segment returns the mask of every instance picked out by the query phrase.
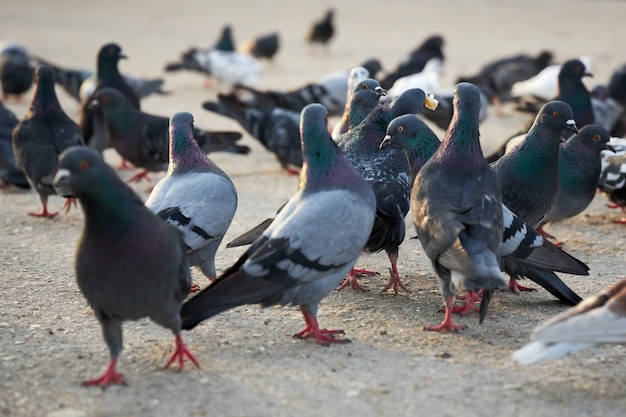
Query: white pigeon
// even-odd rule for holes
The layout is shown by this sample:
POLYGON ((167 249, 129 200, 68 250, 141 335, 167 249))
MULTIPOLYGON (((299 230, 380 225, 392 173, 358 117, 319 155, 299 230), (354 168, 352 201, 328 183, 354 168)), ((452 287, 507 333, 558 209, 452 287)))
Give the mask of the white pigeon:
POLYGON ((388 102, 400 95, 406 90, 414 88, 418 88, 427 93, 434 93, 438 91, 440 87, 440 82, 442 74, 443 62, 440 58, 435 57, 430 59, 425 65, 421 72, 402 77, 395 81, 391 88, 387 92, 387 96, 382 98, 381 97, 381 102, 388 102))

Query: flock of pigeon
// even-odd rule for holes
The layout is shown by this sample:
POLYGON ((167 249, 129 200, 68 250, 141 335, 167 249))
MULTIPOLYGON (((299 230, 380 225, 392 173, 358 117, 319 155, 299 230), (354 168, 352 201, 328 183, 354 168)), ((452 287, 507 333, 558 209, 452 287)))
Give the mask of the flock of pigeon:
MULTIPOLYGON (((0 103, 0 171, 2 184, 35 189, 43 207, 32 216, 54 217, 46 202, 51 194, 66 197, 67 210, 77 198, 86 218, 75 261, 77 284, 99 319, 110 354, 110 364, 102 375, 84 384, 102 386, 125 383, 115 364, 122 349, 122 321, 147 317, 175 333, 175 349, 166 366, 175 363, 182 369, 185 357, 198 367, 198 363, 181 338, 181 329, 189 330, 218 313, 245 304, 299 306, 306 326, 295 337, 310 338, 323 345, 346 342, 339 331, 318 326, 317 304, 338 286, 362 289, 357 277, 370 272, 353 268, 361 253, 385 251, 390 261, 390 279, 384 290, 407 291, 398 271, 399 248, 406 236, 405 218, 410 212, 418 239, 435 272, 446 311, 441 324, 425 327, 432 331, 458 331, 464 327, 453 322, 453 313, 478 313, 481 324, 496 290, 524 291, 518 280, 530 279, 573 308, 541 326, 531 335, 533 342, 513 354, 518 363, 540 362, 594 345, 624 342, 626 315, 626 279, 601 294, 583 301, 556 273, 588 275, 588 266, 562 249, 542 227, 579 214, 589 205, 599 187, 618 208, 626 207, 626 142, 618 138, 626 133, 626 65, 615 72, 608 85, 589 92, 581 80, 589 74, 583 58, 552 65, 552 54, 514 55, 488 64, 476 75, 459 78, 453 92, 440 92, 438 82, 444 60, 442 35, 430 36, 395 68, 379 76, 382 66, 376 58, 290 91, 261 90, 257 87, 260 71, 259 58, 272 59, 280 47, 277 33, 264 36, 237 51, 228 25, 212 48, 185 50, 178 62, 166 64, 167 72, 184 69, 199 71, 233 89, 202 105, 204 109, 233 119, 271 152, 286 171, 300 175, 298 191, 269 218, 226 246, 250 245, 240 258, 217 278, 215 257, 237 209, 237 190, 227 174, 206 155, 218 151, 247 155, 251 149, 236 142, 243 136, 237 131, 212 131, 195 128, 192 114, 180 112, 169 118, 140 111, 140 98, 153 93, 164 94, 162 81, 123 77, 117 67, 123 50, 113 42, 98 50, 95 71, 67 69, 30 54, 19 44, 6 44, 0 54, 2 97, 24 94, 34 84, 34 93, 28 112, 21 121, 0 103), (478 131, 488 106, 516 100, 523 111, 533 112, 533 123, 498 154, 484 156, 478 131), (144 203, 101 156, 106 147, 113 147, 126 163, 142 170, 130 180, 139 181, 151 172, 167 171, 144 203), (82 103, 78 124, 66 115, 56 97, 55 84, 82 103), (196 266, 213 282, 201 291, 191 281, 190 266, 196 266), (442 140, 431 130, 430 122, 447 130, 442 140), (329 130, 330 116, 338 120, 329 130)), ((332 10, 308 32, 309 43, 325 45, 334 37, 332 10)))

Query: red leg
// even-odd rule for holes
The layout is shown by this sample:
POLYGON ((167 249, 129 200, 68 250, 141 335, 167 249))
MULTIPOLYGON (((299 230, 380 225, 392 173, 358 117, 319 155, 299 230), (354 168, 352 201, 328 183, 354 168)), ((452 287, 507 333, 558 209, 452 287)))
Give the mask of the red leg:
POLYGON ((122 385, 126 385, 124 378, 122 374, 116 371, 116 365, 117 359, 116 357, 112 357, 108 366, 104 373, 100 377, 82 382, 82 386, 99 386, 103 388, 113 384, 122 385))
POLYGON ((464 329, 466 327, 463 325, 457 325, 453 323, 452 316, 452 305, 454 302, 455 297, 448 297, 445 302, 445 314, 444 319, 440 325, 436 326, 427 326, 423 329, 430 331, 455 331, 464 329))
POLYGON ((300 176, 300 170, 293 168, 289 167, 285 169, 288 175, 300 176))
POLYGON ((520 292, 529 291, 536 291, 536 289, 528 287, 523 286, 518 283, 518 280, 514 279, 515 278, 510 278, 509 282, 509 286, 510 290, 516 294, 520 292))
POLYGON ((402 282, 397 269, 397 253, 389 253, 388 255, 391 263, 390 274, 390 279, 386 286, 382 289, 381 293, 385 292, 393 287, 393 295, 396 296, 398 295, 398 286, 403 290, 408 293, 410 293, 410 291, 402 282))
POLYGON ((68 197, 70 198, 66 198, 63 208, 65 208, 65 213, 68 214, 72 206, 76 207, 77 209, 77 200, 76 198, 68 197))
POLYGON ((548 239, 555 240, 553 239, 557 239, 554 236, 544 230, 542 226, 538 226, 536 229, 537 232, 542 236, 548 239))
POLYGON ((452 307, 452 313, 459 313, 462 315, 466 315, 472 312, 479 312, 479 307, 474 303, 482 301, 482 296, 485 290, 481 290, 477 292, 472 291, 468 291, 465 298, 466 302, 461 306, 456 307, 452 307))
POLYGON ((143 179, 144 179, 149 182, 151 181, 151 180, 148 175, 149 173, 146 169, 142 170, 138 173, 132 176, 128 181, 129 182, 139 182, 143 179))
POLYGON ((116 168, 119 170, 125 170, 134 169, 134 165, 133 167, 129 162, 122 158, 121 162, 120 163, 116 168))
POLYGON ((168 361, 164 367, 165 368, 169 367, 175 360, 178 360, 179 371, 182 371, 184 364, 184 356, 188 357, 191 362, 199 369, 199 363, 187 348, 182 339, 181 335, 175 335, 175 349, 168 361))
POLYGON ((42 211, 38 213, 33 212, 31 213, 27 213, 31 216, 36 217, 49 218, 53 218, 58 215, 58 212, 49 212, 47 208, 47 197, 42 197, 40 198, 42 205, 42 211))
POLYGON ((338 338, 334 337, 334 335, 346 333, 342 330, 338 330, 320 329, 316 318, 310 312, 306 306, 299 306, 301 312, 302 312, 306 325, 304 329, 293 336, 296 338, 303 339, 314 337, 317 343, 322 345, 327 346, 331 343, 349 343, 351 340, 338 338))
MULTIPOLYGON (((358 290, 365 292, 370 291, 364 287, 359 284, 357 277, 357 271, 364 271, 362 270, 351 269, 350 271, 342 283, 336 290, 339 291, 349 286, 353 289, 358 290)), ((364 272, 369 272, 368 270, 364 272)))

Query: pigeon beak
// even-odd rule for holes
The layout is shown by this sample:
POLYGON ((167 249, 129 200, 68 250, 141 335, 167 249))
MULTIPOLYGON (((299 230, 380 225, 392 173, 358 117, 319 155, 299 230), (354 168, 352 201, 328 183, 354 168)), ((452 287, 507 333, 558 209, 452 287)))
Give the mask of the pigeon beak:
POLYGON ((120 52, 118 56, 118 59, 128 59, 128 57, 122 53, 120 52))
POLYGON ((616 153, 616 148, 611 145, 607 143, 605 146, 605 149, 614 153, 616 153))
POLYGON ((569 119, 566 123, 567 129, 574 131, 576 133, 578 133, 578 129, 574 120, 575 119, 569 119))
POLYGON ((391 137, 390 135, 386 135, 383 139, 379 146, 379 150, 380 148, 381 150, 388 146, 390 143, 391 145, 391 137))
POLYGON ((65 169, 59 169, 54 177, 53 182, 53 186, 56 192, 64 197, 74 197, 68 187, 68 181, 71 174, 69 170, 65 169))
POLYGON ((373 90, 377 92, 379 96, 385 96, 387 95, 387 91, 381 87, 379 86, 373 90))
POLYGON ((91 110, 99 108, 100 103, 99 102, 97 99, 93 99, 88 105, 87 108, 91 110))
POLYGON ((584 71, 586 72, 583 73, 583 77, 587 76, 588 77, 594 77, 592 73, 584 71))

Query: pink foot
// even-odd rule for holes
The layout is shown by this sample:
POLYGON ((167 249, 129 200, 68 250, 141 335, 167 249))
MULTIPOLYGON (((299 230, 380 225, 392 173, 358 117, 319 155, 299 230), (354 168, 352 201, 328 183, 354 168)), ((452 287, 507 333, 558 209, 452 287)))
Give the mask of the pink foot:
POLYGON ((184 358, 186 357, 199 369, 199 363, 187 348, 182 339, 181 335, 175 335, 175 349, 173 353, 164 367, 165 368, 169 367, 177 359, 179 367, 179 371, 182 371, 184 364, 184 358))
POLYGON ((337 289, 338 292, 345 288, 349 286, 353 289, 365 292, 369 291, 368 289, 360 285, 358 281, 357 275, 374 275, 378 274, 370 271, 353 269, 348 273, 348 274, 341 284, 337 289))
POLYGON ((110 385, 116 384, 117 385, 126 385, 124 378, 122 374, 116 371, 116 366, 117 358, 113 357, 115 358, 111 358, 110 362, 106 370, 100 377, 93 379, 85 381, 81 384, 84 386, 99 386, 105 388, 110 385))
POLYGON ((509 283, 509 287, 512 292, 516 294, 520 292, 527 292, 536 291, 536 289, 520 285, 516 279, 512 278, 510 278, 509 283))
POLYGON ((477 301, 479 304, 482 300, 482 296, 485 290, 482 290, 478 292, 468 291, 466 296, 464 297, 466 302, 461 306, 456 307, 452 307, 451 313, 458 313, 464 316, 472 312, 478 312, 480 308, 476 305, 477 301))
POLYGON ((143 179, 144 179, 148 182, 152 181, 151 180, 148 175, 149 173, 146 169, 142 170, 138 173, 134 175, 129 179, 128 180, 129 184, 131 182, 139 182, 143 179))
POLYGON ((303 330, 293 336, 295 338, 306 339, 314 337, 317 343, 324 346, 327 346, 331 343, 336 343, 340 344, 352 342, 349 340, 335 337, 335 335, 346 333, 342 330, 320 329, 316 317, 312 316, 308 309, 304 306, 300 306, 300 311, 302 312, 306 325, 303 330))
POLYGON ((72 206, 76 207, 77 209, 77 199, 75 198, 69 197, 71 198, 66 198, 65 202, 63 206, 64 209, 66 214, 69 213, 70 210, 72 206))
POLYGON ((135 167, 129 163, 129 162, 124 159, 122 159, 120 163, 116 168, 119 170, 125 170, 134 169, 135 167))
POLYGON ((393 288, 393 295, 396 296, 398 295, 398 287, 410 294, 410 291, 402 282, 397 269, 397 253, 390 253, 389 258, 391 262, 390 275, 390 279, 386 286, 381 290, 381 293, 385 292, 392 288, 393 288))
POLYGON ((449 297, 445 302, 445 314, 444 319, 440 325, 436 326, 428 326, 424 327, 424 330, 441 332, 442 331, 456 331, 465 329, 465 325, 457 325, 453 323, 452 316, 452 305, 454 301, 455 297, 449 297))

